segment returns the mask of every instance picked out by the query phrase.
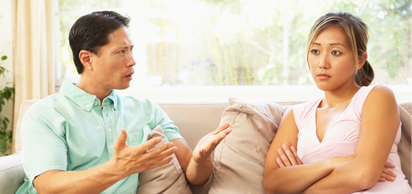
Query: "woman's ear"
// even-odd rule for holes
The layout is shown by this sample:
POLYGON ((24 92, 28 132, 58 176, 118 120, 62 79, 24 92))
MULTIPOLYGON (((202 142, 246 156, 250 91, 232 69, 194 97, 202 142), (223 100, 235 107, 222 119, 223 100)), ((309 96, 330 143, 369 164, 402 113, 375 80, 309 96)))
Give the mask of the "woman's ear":
POLYGON ((89 51, 85 50, 81 50, 79 54, 79 58, 84 67, 84 69, 86 69, 90 71, 93 71, 92 61, 93 57, 93 53, 92 53, 89 51))
POLYGON ((365 52, 362 53, 362 54, 358 56, 359 58, 358 63, 359 61, 358 66, 357 68, 358 70, 362 68, 366 61, 368 57, 368 54, 365 52))

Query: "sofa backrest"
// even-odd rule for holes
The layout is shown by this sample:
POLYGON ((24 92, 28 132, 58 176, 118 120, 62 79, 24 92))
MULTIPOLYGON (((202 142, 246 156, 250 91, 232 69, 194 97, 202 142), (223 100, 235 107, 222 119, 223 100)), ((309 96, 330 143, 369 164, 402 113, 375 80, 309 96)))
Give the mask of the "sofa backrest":
MULTIPOLYGON (((160 102, 159 105, 175 123, 175 125, 179 127, 179 131, 186 140, 193 150, 200 139, 207 134, 215 130, 219 126, 221 115, 228 104, 227 102, 212 102, 181 103, 171 102, 160 102)), ((406 176, 406 177, 411 185, 411 141, 412 99, 407 99, 409 100, 399 102, 399 107, 402 125, 402 137, 400 142, 398 145, 398 149, 402 164, 402 169, 406 176)), ((29 100, 23 102, 21 106, 20 113, 16 130, 15 147, 16 153, 20 153, 21 149, 21 120, 28 108, 38 100, 29 100)), ((286 106, 302 103, 302 101, 280 101, 279 104, 286 106)))
MULTIPOLYGON (((224 109, 228 107, 228 103, 220 101, 216 102, 212 101, 210 102, 191 102, 187 103, 177 102, 159 102, 158 104, 174 122, 175 125, 179 127, 179 131, 188 143, 193 150, 200 139, 217 128, 220 122, 220 119, 224 109)), ((19 116, 16 130, 15 147, 15 153, 21 153, 21 121, 28 108, 39 100, 27 100, 22 103, 19 116)), ((293 105, 305 102, 303 101, 279 101, 278 103, 285 106, 288 105, 293 105)))

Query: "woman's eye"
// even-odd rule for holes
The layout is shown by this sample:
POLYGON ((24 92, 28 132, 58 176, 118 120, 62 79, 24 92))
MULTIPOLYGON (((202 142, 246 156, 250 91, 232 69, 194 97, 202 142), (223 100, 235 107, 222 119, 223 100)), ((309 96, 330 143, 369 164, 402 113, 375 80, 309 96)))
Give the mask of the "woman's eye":
POLYGON ((332 55, 337 56, 341 55, 342 53, 339 51, 332 51, 332 55))
POLYGON ((124 54, 124 52, 126 51, 123 50, 119 51, 119 53, 124 54))
POLYGON ((319 54, 319 51, 315 49, 314 49, 310 51, 312 52, 311 53, 316 55, 319 54))

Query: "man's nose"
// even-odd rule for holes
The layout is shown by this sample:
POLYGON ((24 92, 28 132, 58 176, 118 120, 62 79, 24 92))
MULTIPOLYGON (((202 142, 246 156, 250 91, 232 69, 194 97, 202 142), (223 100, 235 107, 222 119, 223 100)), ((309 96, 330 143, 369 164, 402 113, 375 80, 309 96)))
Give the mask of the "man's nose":
POLYGON ((133 55, 130 51, 129 53, 129 55, 128 59, 129 57, 128 61, 127 66, 132 66, 136 65, 136 63, 134 59, 133 55))

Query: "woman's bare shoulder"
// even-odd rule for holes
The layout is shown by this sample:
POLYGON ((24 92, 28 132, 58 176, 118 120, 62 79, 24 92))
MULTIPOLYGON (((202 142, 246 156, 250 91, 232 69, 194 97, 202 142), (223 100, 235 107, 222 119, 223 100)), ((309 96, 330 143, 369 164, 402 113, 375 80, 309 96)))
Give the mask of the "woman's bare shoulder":
POLYGON ((396 101, 395 96, 393 92, 389 87, 382 85, 377 85, 371 90, 367 98, 366 97, 365 105, 373 105, 371 104, 384 106, 386 105, 390 105, 396 104, 396 101))

